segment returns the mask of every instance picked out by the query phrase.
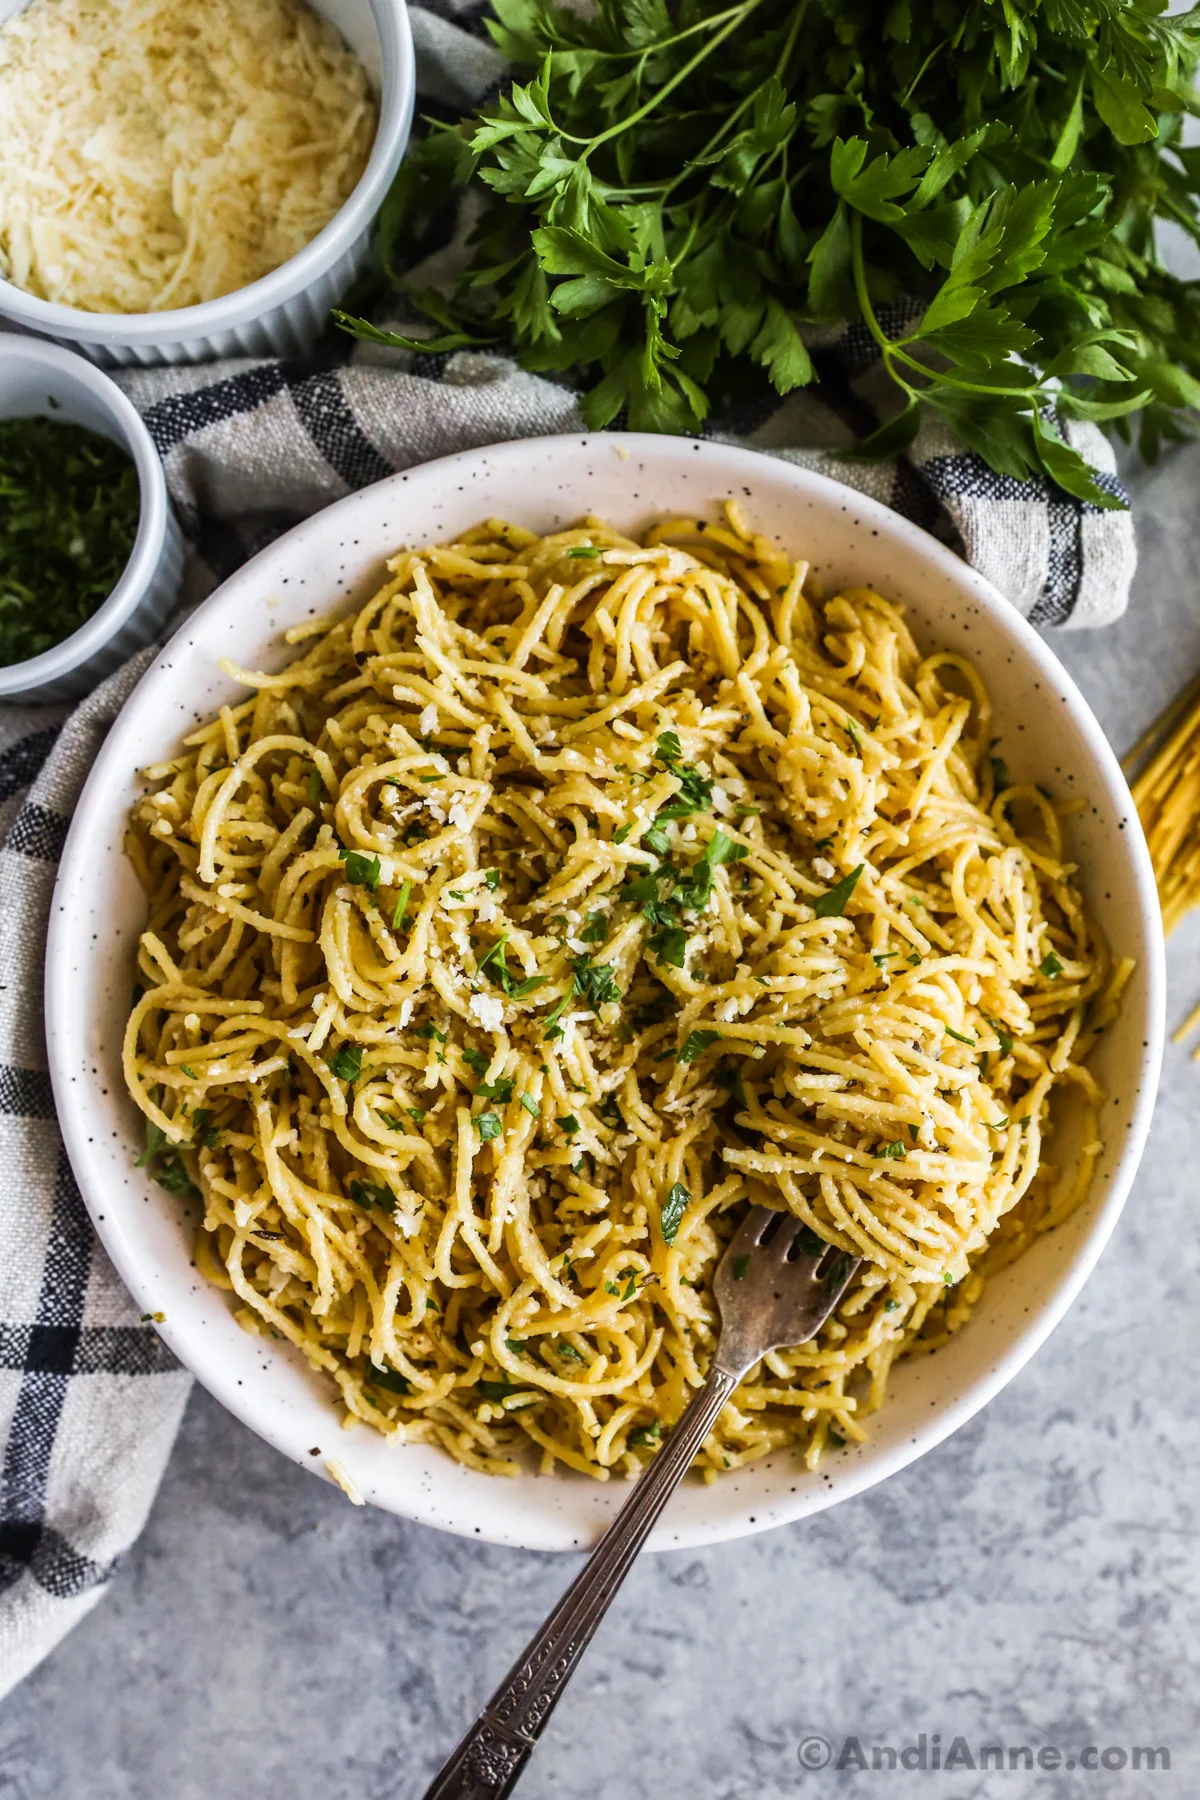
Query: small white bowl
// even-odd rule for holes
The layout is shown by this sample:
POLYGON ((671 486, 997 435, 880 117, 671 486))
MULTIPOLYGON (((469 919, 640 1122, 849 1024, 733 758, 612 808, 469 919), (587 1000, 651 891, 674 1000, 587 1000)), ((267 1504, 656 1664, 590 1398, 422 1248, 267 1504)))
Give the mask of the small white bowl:
POLYGON ((184 561, 184 541, 171 509, 160 458, 138 413, 109 377, 76 354, 34 338, 0 332, 0 420, 41 415, 62 424, 79 424, 126 448, 136 467, 140 496, 139 526, 129 559, 112 593, 78 630, 38 656, 0 668, 0 700, 19 698, 25 702, 52 702, 83 695, 130 656, 158 637, 177 595, 184 561))
MULTIPOLYGON (((379 98, 379 123, 370 158, 356 187, 332 221, 294 257, 249 286, 192 307, 131 315, 94 313, 46 301, 0 279, 0 314, 26 328, 76 348, 104 365, 191 363, 230 356, 305 355, 324 324, 331 309, 369 264, 372 225, 406 149, 415 100, 415 59, 405 0, 311 0, 314 10, 333 24, 361 61, 379 98)), ((0 0, 0 23, 23 9, 28 0, 0 0)))
MULTIPOLYGON (((426 464, 347 497, 272 544, 203 603, 147 673, 107 737, 75 813, 53 900, 47 956, 46 1025, 56 1105, 68 1152, 97 1231, 142 1310, 163 1314, 162 1335, 173 1351, 235 1415, 302 1465, 324 1474, 325 1458, 338 1458, 367 1498, 404 1516, 469 1536, 538 1549, 573 1549, 591 1543, 629 1493, 624 1480, 600 1484, 582 1476, 491 1478, 462 1467, 434 1446, 394 1446, 368 1429, 340 1430, 333 1391, 282 1343, 243 1334, 224 1293, 204 1281, 190 1263, 197 1215, 133 1167, 143 1141, 142 1118, 124 1093, 119 1050, 146 901, 122 850, 128 808, 140 791, 137 769, 173 754, 185 733, 239 691, 216 667, 223 656, 250 670, 287 661, 283 630, 344 600, 367 598, 397 546, 441 540, 488 516, 504 516, 544 533, 590 512, 629 530, 664 512, 703 516, 733 494, 757 528, 813 562, 827 589, 865 581, 907 604, 919 641, 973 656, 990 686, 1005 756, 1017 778, 1039 778, 1084 805, 1068 826, 1091 911, 1115 950, 1138 962, 1118 1019, 1101 1040, 1094 1066, 1110 1097, 1101 1115, 1105 1144, 1086 1203, 987 1285, 972 1321, 939 1352, 899 1364, 866 1445, 830 1456, 815 1475, 790 1450, 706 1484, 686 1482, 650 1540, 655 1547, 693 1546, 743 1535, 812 1513, 877 1483, 941 1441, 1015 1376, 1065 1312, 1108 1240, 1134 1175, 1150 1119, 1162 1044, 1164 976, 1157 893, 1131 798, 1111 748, 1067 672, 1000 594, 942 545, 886 508, 780 459, 719 444, 625 434, 515 441, 426 464)), ((1067 1120, 1054 1138, 1055 1161, 1068 1165, 1080 1139, 1067 1120)))

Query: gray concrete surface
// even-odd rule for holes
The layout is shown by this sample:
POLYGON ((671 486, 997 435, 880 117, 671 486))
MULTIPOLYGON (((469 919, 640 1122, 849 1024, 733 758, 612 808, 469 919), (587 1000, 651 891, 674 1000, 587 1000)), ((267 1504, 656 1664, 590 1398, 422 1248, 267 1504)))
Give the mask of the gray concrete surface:
MULTIPOLYGON (((1150 1152, 1113 1243, 1080 1301, 1036 1360, 983 1415, 913 1469, 821 1518, 739 1544, 639 1565, 559 1711, 521 1790, 522 1800, 869 1800, 1001 1800, 1082 1795, 1135 1800, 1200 1794, 1200 1564, 1195 1547, 1200 1488, 1200 1233, 1200 1070, 1171 1049, 1150 1152), (946 1755, 955 1738, 1016 1750, 1015 1769, 870 1768, 874 1745, 917 1757, 921 1732, 946 1755), (1171 1769, 1132 1770, 1134 1746, 1168 1747, 1171 1769), (1110 1766, 1066 1768, 1091 1744, 1110 1766), (1027 1771, 1020 1747, 1044 1760, 1027 1771)), ((74 1636, 0 1708, 0 1800, 416 1800, 438 1761, 568 1578, 574 1563, 467 1544, 348 1504, 286 1462, 196 1392, 146 1534, 110 1593, 74 1636)), ((1121 750, 1200 662, 1200 447, 1137 479, 1142 568, 1128 620, 1104 634, 1055 640, 1121 750)), ((1171 946, 1173 1016, 1200 992, 1200 927, 1171 946)))

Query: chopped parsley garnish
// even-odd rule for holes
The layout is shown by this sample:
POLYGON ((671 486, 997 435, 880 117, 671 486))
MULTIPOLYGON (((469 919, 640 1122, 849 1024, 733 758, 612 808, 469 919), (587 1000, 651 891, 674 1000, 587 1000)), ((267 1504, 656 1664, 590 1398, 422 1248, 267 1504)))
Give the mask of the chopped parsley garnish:
POLYGON ((522 999, 545 983, 547 977, 539 976, 516 980, 507 965, 505 948, 510 934, 506 931, 478 963, 477 973, 486 975, 490 982, 512 999, 522 999))
POLYGON ((905 960, 911 967, 919 966, 922 960, 919 954, 914 952, 908 954, 905 960))
POLYGON ((363 1055, 363 1048, 357 1045, 343 1045, 329 1060, 329 1065, 335 1075, 351 1084, 359 1079, 363 1055))
POLYGON ((629 1432, 628 1441, 631 1445, 651 1447, 661 1442, 661 1431, 659 1421, 655 1420, 649 1427, 638 1427, 629 1432))
POLYGON ((599 559, 603 553, 601 548, 589 545, 571 546, 566 552, 568 559, 599 559))
POLYGON ((734 1259, 732 1267, 733 1280, 740 1280, 745 1278, 748 1271, 750 1259, 749 1254, 743 1254, 734 1259))
POLYGON ((813 849, 818 853, 822 853, 833 845, 835 841, 834 836, 827 836, 814 841, 813 849))
POLYGON ((411 1382, 399 1372, 391 1369, 379 1369, 371 1365, 364 1379, 366 1384, 378 1387, 401 1396, 407 1396, 413 1392, 411 1382))
POLYGON ((556 1122, 566 1135, 573 1136, 579 1132, 580 1126, 578 1119, 573 1115, 564 1115, 556 1117, 556 1122))
POLYGON ((973 1047, 976 1045, 977 1041, 974 1037, 962 1034, 947 1026, 945 1028, 946 1035, 965 1045, 973 1047))
POLYGON ((519 1104, 534 1118, 540 1118, 541 1109, 539 1103, 529 1093, 522 1093, 519 1097, 519 1104))
POLYGON ((902 1141, 896 1140, 878 1148, 872 1154, 875 1159, 903 1159, 906 1155, 906 1148, 902 1141))
POLYGON ((506 1378, 500 1381, 490 1380, 480 1380, 478 1384, 480 1391, 484 1398, 491 1402, 501 1402, 520 1390, 506 1378))
POLYGON ((1048 979, 1054 979, 1062 972, 1064 965, 1062 961, 1054 951, 1050 951, 1039 965, 1039 972, 1048 979))
POLYGON ((737 1103, 743 1107, 749 1105, 744 1086, 744 1073, 742 1063, 724 1063, 714 1072, 714 1078, 718 1086, 726 1090, 737 1103))
POLYGON ((435 1040, 441 1043, 446 1043, 449 1034, 442 1031, 431 1023, 426 1023, 416 1028, 415 1035, 426 1040, 435 1040))
POLYGON ((897 950, 883 953, 873 953, 872 960, 876 966, 882 969, 888 960, 896 957, 900 954, 897 950))
POLYGON ((743 803, 736 803, 733 808, 735 816, 743 817, 746 816, 758 816, 761 812, 761 808, 743 803))
POLYGON ((1009 1031, 997 1020, 989 1018, 986 1021, 995 1032, 998 1040, 1001 1055, 1006 1056, 1012 1052, 1013 1046, 1013 1038, 1009 1031))
POLYGON ((670 1189, 661 1207, 660 1220, 661 1232, 664 1242, 670 1245, 674 1244, 685 1212, 692 1200, 691 1192, 680 1183, 674 1183, 670 1189))
POLYGON ((848 720, 846 726, 846 732, 857 755, 861 758, 862 754, 862 747, 853 722, 848 720))
POLYGON ((709 841, 703 854, 693 866, 688 877, 678 883, 674 897, 678 905, 696 911, 702 911, 711 896, 715 869, 720 865, 740 861, 750 854, 748 847, 738 844, 718 827, 709 841))
POLYGON ((601 944, 605 942, 607 937, 607 926, 604 914, 600 911, 589 911, 586 929, 580 933, 580 941, 586 944, 601 944))
POLYGON ((373 1208, 389 1213, 393 1213, 397 1204, 395 1196, 388 1186, 365 1179, 361 1180, 355 1179, 349 1183, 350 1198, 357 1204, 365 1208, 373 1208))
POLYGON ((320 803, 322 792, 322 780, 318 769, 315 765, 310 768, 307 778, 307 794, 310 804, 315 805, 320 803))
POLYGON ((1009 1125, 1009 1117, 1006 1116, 996 1121, 989 1123, 989 1129, 997 1131, 1004 1129, 1009 1125))
POLYGON ((493 868, 484 871, 484 880, 485 884, 489 890, 494 892, 498 890, 500 883, 500 874, 498 869, 493 868))
POLYGON ((813 903, 814 914, 818 918, 843 917, 847 905, 863 872, 865 865, 861 863, 833 887, 817 897, 813 903))
POLYGON ((476 1115, 473 1122, 482 1141, 489 1141, 502 1136, 502 1122, 498 1114, 491 1111, 485 1111, 476 1115))
POLYGON ((569 994, 561 997, 546 1016, 544 1022, 544 1038, 550 1040, 561 1038, 565 1035, 565 1028, 558 1023, 559 1019, 567 1004, 569 994))
POLYGON ((834 1448, 841 1449, 845 1447, 847 1440, 839 1433, 831 1427, 828 1432, 828 1441, 834 1448))
POLYGON ((659 962, 681 969, 685 967, 689 934, 682 926, 670 926, 653 933, 647 940, 647 948, 659 962))
POLYGON ((199 1191, 192 1181, 180 1154, 177 1150, 163 1155, 156 1166, 151 1171, 158 1183, 171 1193, 178 1196, 199 1197, 199 1191))
POLYGON ((915 1144, 918 1140, 919 1136, 919 1129, 917 1125, 909 1122, 907 1127, 910 1138, 915 1144))
POLYGON ((622 1291, 614 1282, 605 1282, 604 1287, 605 1292, 616 1297, 625 1302, 635 1297, 637 1290, 636 1271, 626 1269, 619 1272, 618 1280, 625 1281, 626 1285, 622 1291))
POLYGON ((206 1148, 212 1148, 216 1146, 219 1136, 218 1130, 211 1125, 212 1111, 204 1108, 196 1108, 193 1114, 194 1127, 193 1132, 193 1143, 206 1148))
POLYGON ((708 1029, 698 1029, 691 1031, 676 1055, 677 1063, 689 1064, 694 1062, 714 1043, 720 1040, 721 1035, 719 1031, 708 1029))
POLYGON ((572 967, 574 974, 573 993, 582 999, 594 1013, 603 1005, 618 1000, 622 991, 616 982, 612 967, 604 964, 594 965, 590 956, 585 954, 572 958, 572 967))
POLYGON ((623 844, 629 837, 633 828, 632 823, 628 822, 618 827, 614 832, 612 841, 616 844, 623 844))
POLYGON ((180 1065, 182 1072, 194 1081, 199 1079, 194 1068, 190 1065, 185 1063, 180 1065))
POLYGON ((585 1361, 583 1354, 571 1343, 560 1343, 556 1348, 556 1354, 560 1357, 576 1361, 581 1363, 585 1361))
POLYGON ((901 1303, 894 1298, 890 1298, 885 1302, 884 1309, 885 1312, 891 1312, 899 1309, 901 1303))
POLYGON ((490 1059, 471 1047, 464 1047, 462 1054, 464 1060, 476 1075, 481 1077, 485 1075, 490 1065, 490 1059))
POLYGON ((625 1121, 614 1094, 607 1094, 598 1107, 599 1115, 610 1128, 617 1132, 625 1127, 625 1121))
POLYGON ((666 855, 670 848, 670 840, 668 836, 657 824, 654 824, 643 833, 641 841, 648 849, 661 856, 666 855))
POLYGON ((392 930, 397 933, 403 929, 412 887, 412 880, 405 880, 401 886, 392 917, 392 930))
POLYGON ((481 1085, 475 1089, 476 1096, 506 1104, 511 1100, 515 1086, 515 1079, 507 1077, 501 1077, 492 1083, 481 1085))
POLYGON ((346 879, 352 885, 366 887, 369 892, 373 892, 379 887, 381 876, 381 862, 377 854, 370 858, 360 852, 339 847, 338 856, 344 862, 346 879))
POLYGON ((515 1354, 520 1354, 526 1349, 526 1345, 525 1341, 512 1338, 507 1338, 505 1341, 508 1349, 515 1354))

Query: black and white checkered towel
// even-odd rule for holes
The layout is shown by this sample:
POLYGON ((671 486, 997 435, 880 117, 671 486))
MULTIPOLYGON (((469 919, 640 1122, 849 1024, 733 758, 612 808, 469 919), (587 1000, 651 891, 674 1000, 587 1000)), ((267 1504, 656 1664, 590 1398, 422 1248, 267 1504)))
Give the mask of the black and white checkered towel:
MULTIPOLYGON (((0 1694, 22 1677, 93 1603, 141 1527, 168 1455, 188 1386, 149 1325, 140 1322, 91 1232, 53 1115, 42 1023, 42 953, 56 863, 74 804, 103 734, 147 662, 144 654, 75 710, 0 707, 0 1508, 0 1694)), ((172 495, 195 544, 189 600, 292 522, 366 483, 453 450, 524 436, 583 429, 574 394, 494 354, 416 355, 353 346, 345 339, 325 363, 247 362, 124 374, 121 382, 143 414, 165 461, 172 495)), ((1002 479, 946 436, 927 429, 905 462, 872 466, 836 456, 870 425, 873 348, 864 331, 852 329, 815 350, 821 387, 786 400, 750 388, 712 429, 841 479, 939 532, 1034 622, 1098 626, 1124 610, 1135 558, 1130 517, 1070 502, 1043 486, 1002 479)), ((443 106, 468 105, 499 76, 498 59, 476 30, 456 24, 451 12, 412 11, 423 96, 443 106)), ((1070 436, 1116 489, 1113 455, 1095 427, 1072 424, 1070 436)))

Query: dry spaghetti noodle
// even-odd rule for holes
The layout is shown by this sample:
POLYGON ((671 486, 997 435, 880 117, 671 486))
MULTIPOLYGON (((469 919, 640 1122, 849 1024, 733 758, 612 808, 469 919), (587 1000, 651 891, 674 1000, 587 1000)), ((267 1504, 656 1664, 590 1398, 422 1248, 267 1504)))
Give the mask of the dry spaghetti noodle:
POLYGON ((795 1442, 814 1464, 828 1446, 859 1438, 899 1352, 936 1346, 967 1317, 987 1273, 1078 1202, 1098 1151, 1098 1088, 1083 1062, 1124 981, 1089 927, 1052 803, 1036 786, 1004 786, 984 684, 963 657, 919 652, 898 609, 867 589, 817 603, 796 566, 728 507, 727 523, 669 520, 636 544, 593 519, 547 539, 491 519, 456 542, 393 557, 387 582, 358 613, 293 629, 294 658, 277 674, 230 670, 255 691, 189 737, 183 755, 152 769, 128 841, 151 904, 124 1053, 128 1086, 148 1120, 147 1160, 168 1188, 203 1196, 199 1265, 232 1293, 243 1324, 288 1339, 337 1384, 346 1414, 402 1441, 433 1440, 476 1469, 514 1473, 525 1451, 601 1478, 639 1468, 700 1383, 718 1331, 710 1276, 747 1200, 790 1209, 820 1238, 866 1259, 863 1273, 817 1340, 764 1358, 724 1410, 698 1461, 709 1476, 795 1442), (1080 1091, 1088 1116, 1075 1166, 1056 1172, 1043 1156, 1052 1096, 1066 1085, 1080 1091))

